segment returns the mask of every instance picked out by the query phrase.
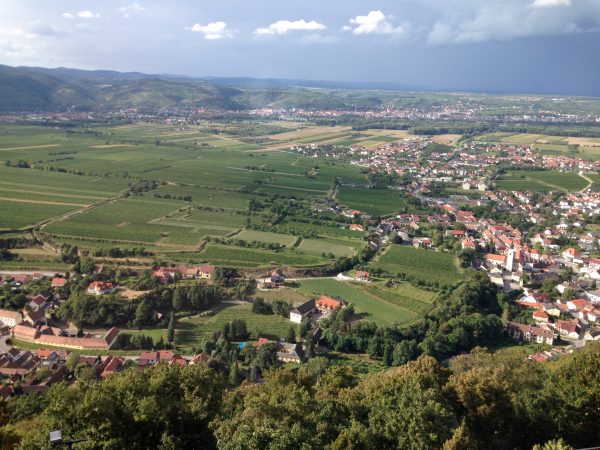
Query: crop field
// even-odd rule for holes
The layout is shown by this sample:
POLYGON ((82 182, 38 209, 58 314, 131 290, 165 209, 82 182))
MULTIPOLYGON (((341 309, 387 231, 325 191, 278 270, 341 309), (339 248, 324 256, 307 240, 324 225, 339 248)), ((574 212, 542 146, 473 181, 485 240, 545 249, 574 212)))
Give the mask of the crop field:
POLYGON ((465 277, 459 270, 455 256, 451 253, 439 252, 398 245, 392 245, 387 250, 372 266, 379 268, 393 274, 400 272, 414 277, 420 280, 428 282, 433 281, 443 284, 451 285, 465 277))
POLYGON ((28 203, 17 201, 0 199, 0 228, 7 229, 20 228, 36 224, 46 220, 77 209, 77 206, 72 206, 38 203, 28 203))
POLYGON ((309 254, 320 255, 323 253, 328 254, 330 253, 337 257, 344 256, 350 257, 356 253, 357 247, 361 246, 360 241, 355 242, 347 240, 328 238, 330 239, 303 239, 298 247, 297 246, 298 251, 309 254))
POLYGON ((544 171, 525 170, 521 171, 510 171, 500 177, 496 182, 498 189, 507 190, 513 190, 524 189, 540 191, 562 190, 567 191, 578 191, 586 187, 588 182, 576 173, 566 173, 554 171, 544 171))
POLYGON ((341 298, 346 301, 350 302, 355 306, 357 313, 361 313, 364 319, 387 325, 407 323, 418 318, 419 314, 376 296, 365 291, 359 283, 344 282, 333 279, 316 279, 312 280, 304 280, 300 282, 299 292, 309 297, 315 297, 321 295, 327 295, 341 298))
POLYGON ((197 257, 216 265, 233 267, 237 266, 242 267, 263 267, 287 265, 291 265, 297 267, 314 267, 324 265, 326 261, 324 258, 286 250, 277 252, 262 249, 246 248, 222 245, 209 243, 201 253, 197 254, 197 257))
POLYGON ((201 239, 202 234, 194 233, 188 228, 149 222, 173 212, 182 207, 184 202, 131 198, 123 199, 102 206, 82 214, 77 215, 63 221, 54 223, 44 229, 45 232, 61 236, 69 236, 110 239, 117 241, 128 241, 144 243, 153 243, 164 237, 176 235, 185 237, 184 241, 193 245, 201 239))
POLYGON ((163 185, 147 194, 148 196, 159 195, 164 198, 167 195, 171 197, 191 197, 193 205, 197 205, 206 206, 219 209, 237 209, 242 210, 246 209, 248 201, 254 196, 235 191, 214 189, 196 186, 163 185))
POLYGON ((408 204, 399 191, 384 189, 368 189, 352 188, 342 187, 338 193, 336 199, 342 204, 349 208, 358 210, 373 215, 388 215, 393 214, 408 208, 408 204))
POLYGON ((176 328, 175 344, 186 349, 199 345, 202 339, 209 337, 213 332, 222 330, 225 323, 238 319, 244 320, 251 335, 250 340, 256 340, 260 337, 265 337, 271 339, 278 339, 287 336, 290 326, 298 327, 285 318, 277 315, 261 315, 253 313, 251 308, 251 304, 221 304, 216 314, 202 317, 198 316, 178 320, 176 328))
POLYGON ((393 288, 384 287, 382 284, 372 283, 361 287, 365 290, 364 291, 377 298, 413 312, 419 315, 423 315, 433 308, 433 300, 436 294, 419 289, 408 284, 402 284, 393 288))
POLYGON ((231 237, 237 239, 244 240, 248 242, 256 241, 260 242, 269 243, 274 243, 283 245, 289 248, 293 247, 298 240, 298 237, 285 234, 276 233, 259 231, 248 229, 250 230, 244 230, 237 234, 231 237))

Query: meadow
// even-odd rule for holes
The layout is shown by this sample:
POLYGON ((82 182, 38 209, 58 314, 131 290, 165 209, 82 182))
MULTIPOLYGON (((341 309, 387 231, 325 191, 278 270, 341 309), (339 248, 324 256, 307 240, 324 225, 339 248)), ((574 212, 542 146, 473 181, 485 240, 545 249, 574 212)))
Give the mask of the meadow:
POLYGON ((463 279, 464 275, 458 268, 457 261, 453 253, 440 252, 399 245, 391 245, 377 260, 370 265, 374 268, 378 268, 392 274, 403 273, 424 282, 429 282, 433 281, 442 284, 451 285, 463 279))
POLYGON ((222 331, 224 324, 236 320, 244 320, 251 335, 249 340, 256 341, 260 336, 275 340, 286 337, 291 326, 297 330, 297 325, 278 315, 261 315, 253 313, 251 304, 232 304, 224 303, 215 308, 215 314, 211 315, 182 318, 177 321, 175 343, 182 351, 191 351, 191 348, 199 345, 203 339, 210 337, 215 331, 222 331))

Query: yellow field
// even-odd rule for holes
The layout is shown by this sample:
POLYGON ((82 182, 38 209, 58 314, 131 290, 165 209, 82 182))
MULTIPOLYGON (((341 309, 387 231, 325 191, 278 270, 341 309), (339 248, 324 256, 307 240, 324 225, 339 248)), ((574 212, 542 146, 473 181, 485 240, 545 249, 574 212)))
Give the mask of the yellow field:
POLYGON ((463 135, 457 134, 445 134, 441 135, 435 136, 431 139, 436 143, 446 145, 451 145, 457 142, 462 136, 463 135))

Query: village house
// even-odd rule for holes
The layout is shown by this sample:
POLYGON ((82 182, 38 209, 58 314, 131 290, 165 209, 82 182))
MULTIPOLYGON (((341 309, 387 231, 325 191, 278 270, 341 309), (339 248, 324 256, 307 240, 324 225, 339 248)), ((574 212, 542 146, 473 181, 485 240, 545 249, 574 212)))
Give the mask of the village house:
POLYGON ((301 344, 297 343, 280 343, 279 345, 280 347, 277 353, 277 359, 282 362, 287 363, 291 362, 294 363, 302 363, 304 357, 304 353, 301 344))
POLYGON ((66 278, 58 277, 54 277, 53 279, 52 277, 51 284, 52 288, 60 288, 64 287, 67 283, 68 280, 66 278))
POLYGON ((580 328, 577 318, 572 320, 557 320, 555 324, 555 328, 560 334, 562 336, 572 339, 579 339, 579 332, 580 328))
POLYGON ((506 331, 509 336, 515 339, 544 344, 553 345, 555 336, 552 330, 542 328, 530 325, 528 325, 512 322, 508 322, 506 326, 506 331))
POLYGON ((315 303, 318 310, 326 312, 335 310, 344 307, 345 303, 344 301, 335 299, 324 295, 318 298, 315 303))
POLYGON ((297 323, 301 323, 303 319, 307 317, 314 311, 316 307, 314 298, 294 308, 290 312, 290 321, 297 323))
POLYGON ((23 320, 22 314, 18 312, 14 311, 6 310, 0 310, 0 326, 14 327, 16 325, 20 324, 23 320))
POLYGON ((355 274, 354 279, 358 281, 370 282, 371 281, 370 274, 369 272, 363 271, 357 271, 355 274))
POLYGON ((93 295, 105 295, 113 293, 116 289, 116 287, 113 283, 109 282, 99 281, 93 281, 88 287, 86 293, 93 295))

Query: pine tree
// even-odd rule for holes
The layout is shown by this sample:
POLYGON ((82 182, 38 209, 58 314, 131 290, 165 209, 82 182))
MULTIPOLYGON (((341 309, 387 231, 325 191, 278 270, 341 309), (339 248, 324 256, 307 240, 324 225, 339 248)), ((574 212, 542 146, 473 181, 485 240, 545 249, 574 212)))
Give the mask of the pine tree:
POLYGON ((237 362, 234 362, 231 366, 229 374, 229 381, 231 385, 237 385, 239 380, 239 370, 237 362))
POLYGON ((174 342, 175 332, 175 320, 173 311, 171 311, 170 316, 169 322, 168 326, 167 339, 169 343, 173 343, 174 342))
POLYGON ((287 342, 291 343, 295 343, 296 341, 296 334, 295 330, 293 326, 290 326, 287 337, 287 342))

